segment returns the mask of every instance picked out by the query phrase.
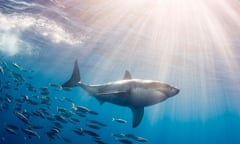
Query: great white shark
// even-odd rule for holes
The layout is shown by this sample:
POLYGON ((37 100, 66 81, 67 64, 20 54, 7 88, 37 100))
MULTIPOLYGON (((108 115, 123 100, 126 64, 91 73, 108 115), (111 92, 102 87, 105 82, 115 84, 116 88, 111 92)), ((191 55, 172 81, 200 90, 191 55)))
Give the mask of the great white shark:
POLYGON ((134 128, 138 126, 141 121, 144 114, 144 107, 153 105, 161 102, 165 100, 178 94, 180 90, 175 87, 163 82, 152 80, 132 79, 131 75, 129 71, 125 71, 125 76, 124 74, 123 80, 116 81, 103 84, 91 85, 83 83, 80 78, 80 73, 77 60, 75 60, 73 71, 70 79, 63 84, 62 83, 62 87, 68 88, 78 86, 88 92, 88 94, 94 97, 102 104, 105 102, 108 102, 113 104, 130 108, 133 114, 133 118, 132 127, 134 128))

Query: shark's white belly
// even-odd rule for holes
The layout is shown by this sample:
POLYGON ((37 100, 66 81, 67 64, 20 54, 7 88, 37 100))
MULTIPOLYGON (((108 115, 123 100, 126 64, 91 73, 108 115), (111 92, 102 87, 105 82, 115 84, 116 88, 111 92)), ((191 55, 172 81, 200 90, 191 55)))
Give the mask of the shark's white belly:
POLYGON ((166 95, 162 93, 159 91, 153 90, 153 89, 137 88, 133 88, 131 91, 131 101, 133 102, 132 104, 138 107, 139 106, 147 106, 151 105, 156 104, 167 99, 166 95))

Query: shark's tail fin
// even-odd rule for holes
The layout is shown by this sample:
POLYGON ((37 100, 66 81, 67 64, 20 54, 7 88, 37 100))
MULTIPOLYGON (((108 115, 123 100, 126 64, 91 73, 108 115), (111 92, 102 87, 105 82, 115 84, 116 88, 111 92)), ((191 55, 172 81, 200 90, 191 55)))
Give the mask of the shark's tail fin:
POLYGON ((77 60, 75 60, 74 65, 74 66, 71 78, 63 84, 62 83, 62 87, 69 87, 67 88, 77 86, 80 81, 80 74, 77 60))

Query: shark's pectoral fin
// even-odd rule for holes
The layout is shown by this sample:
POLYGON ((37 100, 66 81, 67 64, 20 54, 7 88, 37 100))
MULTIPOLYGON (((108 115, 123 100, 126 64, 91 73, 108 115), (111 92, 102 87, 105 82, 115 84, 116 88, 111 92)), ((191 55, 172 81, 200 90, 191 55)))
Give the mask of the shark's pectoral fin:
POLYGON ((142 119, 144 114, 144 107, 140 107, 136 108, 132 107, 131 108, 133 115, 133 120, 132 127, 134 128, 138 126, 142 119))
POLYGON ((126 69, 124 76, 123 80, 124 79, 125 80, 132 79, 130 72, 127 70, 126 69))
POLYGON ((98 101, 100 105, 104 104, 104 101, 98 98, 96 98, 98 101))

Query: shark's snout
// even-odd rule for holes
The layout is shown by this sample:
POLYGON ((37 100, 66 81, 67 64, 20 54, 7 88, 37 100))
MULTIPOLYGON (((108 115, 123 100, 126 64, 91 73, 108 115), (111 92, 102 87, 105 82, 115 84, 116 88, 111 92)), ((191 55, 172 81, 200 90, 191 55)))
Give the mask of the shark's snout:
POLYGON ((180 92, 180 89, 173 87, 171 87, 171 89, 168 93, 168 97, 172 97, 176 95, 180 92))
POLYGON ((180 91, 180 89, 176 88, 176 96, 180 91))

